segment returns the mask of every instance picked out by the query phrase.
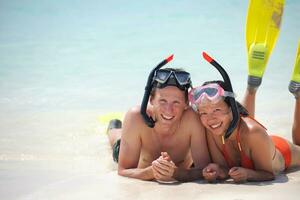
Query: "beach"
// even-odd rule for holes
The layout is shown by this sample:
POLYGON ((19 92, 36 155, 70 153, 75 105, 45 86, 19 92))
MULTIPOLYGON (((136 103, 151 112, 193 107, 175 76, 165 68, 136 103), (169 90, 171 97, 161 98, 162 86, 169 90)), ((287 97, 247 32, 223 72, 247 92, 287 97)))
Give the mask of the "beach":
MULTIPOLYGON (((98 117, 111 112, 125 113, 130 107, 141 103, 148 74, 152 68, 169 55, 174 54, 174 59, 170 66, 184 68, 191 73, 193 85, 200 85, 203 81, 221 78, 218 72, 202 59, 201 52, 205 51, 215 58, 229 73, 238 100, 242 100, 247 80, 247 57, 245 39, 245 27, 248 1, 235 0, 231 1, 222 0, 213 2, 199 1, 133 1, 125 3, 120 0, 111 2, 89 1, 41 1, 31 0, 25 2, 13 0, 0 2, 0 197, 5 200, 26 199, 161 199, 169 198, 176 199, 206 198, 213 199, 253 199, 260 194, 262 199, 296 199, 300 182, 300 171, 280 175, 275 181, 262 183, 236 184, 229 183, 211 184, 201 181, 168 185, 125 178, 117 175, 116 164, 112 161, 111 152, 105 132, 107 124, 100 123, 98 117)), ((293 68, 297 45, 299 38, 300 3, 295 0, 287 0, 284 12, 281 30, 279 37, 268 63, 262 84, 257 95, 257 109, 256 118, 266 126, 269 132, 291 139, 294 99, 287 89, 293 68)))
MULTIPOLYGON (((150 181, 143 181, 117 176, 116 165, 111 158, 111 151, 104 131, 97 121, 91 122, 85 120, 85 124, 89 124, 90 130, 74 124, 72 128, 77 128, 78 133, 84 133, 85 137, 72 135, 72 144, 65 143, 53 145, 59 147, 56 155, 37 155, 36 151, 32 150, 32 153, 25 153, 20 157, 15 157, 14 159, 1 161, 0 180, 1 187, 0 192, 7 199, 102 199, 164 199, 168 198, 179 199, 206 198, 213 199, 242 199, 244 200, 256 198, 269 199, 297 199, 299 184, 300 186, 300 171, 291 172, 279 175, 274 181, 240 184, 234 184, 231 179, 226 182, 214 184, 210 184, 204 181, 198 181, 187 183, 163 184, 150 181)), ((75 117, 73 122, 83 121, 82 117, 75 117)), ((61 117, 55 120, 61 121, 65 117, 61 117)), ((70 129, 65 129, 65 133, 70 133, 70 129)), ((63 113, 56 113, 58 117, 63 113)), ((66 137, 65 140, 71 140, 71 138, 66 137)), ((61 128, 57 123, 57 129, 61 128)))

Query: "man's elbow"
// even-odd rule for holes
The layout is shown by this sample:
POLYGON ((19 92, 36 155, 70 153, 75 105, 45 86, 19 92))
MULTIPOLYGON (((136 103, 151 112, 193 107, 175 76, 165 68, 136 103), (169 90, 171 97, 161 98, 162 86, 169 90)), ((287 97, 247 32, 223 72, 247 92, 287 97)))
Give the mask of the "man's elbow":
POLYGON ((274 173, 270 173, 269 176, 268 176, 266 181, 271 181, 275 180, 276 176, 274 173))
POLYGON ((118 171, 117 169, 118 175, 122 176, 125 176, 125 168, 118 167, 118 171))
POLYGON ((265 176, 262 181, 272 181, 276 179, 276 174, 272 172, 266 172, 265 176))

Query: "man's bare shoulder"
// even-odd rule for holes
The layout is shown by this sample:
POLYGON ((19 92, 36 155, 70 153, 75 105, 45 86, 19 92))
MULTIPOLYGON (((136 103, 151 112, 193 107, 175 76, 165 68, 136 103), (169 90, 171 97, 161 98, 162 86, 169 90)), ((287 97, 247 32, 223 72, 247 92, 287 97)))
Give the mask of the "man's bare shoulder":
POLYGON ((129 129, 131 131, 135 131, 133 132, 140 130, 146 126, 140 113, 140 106, 133 106, 135 107, 130 108, 125 115, 125 116, 123 124, 123 128, 125 129, 129 129))
POLYGON ((187 128, 193 132, 197 132, 201 129, 203 129, 203 126, 200 119, 198 114, 194 111, 193 110, 192 108, 189 108, 185 110, 182 117, 182 124, 187 128))
POLYGON ((184 122, 189 123, 196 124, 201 123, 200 120, 199 115, 194 111, 193 110, 193 109, 189 107, 189 108, 185 110, 183 114, 182 119, 184 122))
POLYGON ((131 108, 127 111, 126 115, 129 115, 133 117, 138 117, 140 114, 140 107, 141 106, 137 105, 131 108))

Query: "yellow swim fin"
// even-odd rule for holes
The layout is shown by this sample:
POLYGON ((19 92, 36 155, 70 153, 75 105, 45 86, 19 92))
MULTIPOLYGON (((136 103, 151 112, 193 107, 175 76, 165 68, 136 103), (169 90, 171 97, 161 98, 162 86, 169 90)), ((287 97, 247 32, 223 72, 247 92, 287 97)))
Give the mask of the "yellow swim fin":
POLYGON ((107 127, 105 133, 108 134, 108 131, 113 128, 121 128, 122 126, 122 122, 124 115, 124 113, 120 112, 111 112, 104 114, 97 117, 97 118, 100 123, 101 124, 106 126, 107 127))
POLYGON ((276 42, 280 29, 281 22, 284 6, 285 0, 250 0, 248 10, 246 26, 246 41, 248 56, 248 85, 254 87, 258 87, 261 83, 262 77, 265 71, 266 65, 276 42))
POLYGON ((120 112, 111 112, 104 114, 105 115, 98 116, 98 120, 101 124, 105 124, 104 125, 109 123, 110 121, 110 120, 114 119, 118 119, 122 120, 124 115, 124 113, 120 112))
POLYGON ((289 91, 295 95, 295 97, 299 97, 300 95, 300 40, 298 44, 298 49, 297 51, 295 63, 293 72, 289 86, 289 91))

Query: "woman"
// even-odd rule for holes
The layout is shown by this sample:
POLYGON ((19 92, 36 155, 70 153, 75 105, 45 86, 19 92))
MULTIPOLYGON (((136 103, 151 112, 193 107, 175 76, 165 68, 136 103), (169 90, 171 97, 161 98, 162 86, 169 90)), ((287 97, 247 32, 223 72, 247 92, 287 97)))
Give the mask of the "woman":
POLYGON ((242 105, 235 101, 229 77, 220 65, 206 54, 203 56, 220 71, 224 81, 216 81, 206 82, 203 86, 192 89, 189 94, 189 99, 194 109, 199 113, 201 121, 206 129, 208 144, 211 156, 213 162, 203 169, 203 175, 206 180, 213 181, 220 179, 232 178, 236 182, 273 180, 278 173, 296 166, 300 166, 300 136, 300 102, 299 91, 294 93, 296 98, 293 134, 294 144, 280 137, 269 135, 263 125, 258 122, 253 118, 256 89, 248 87, 245 97, 244 104, 248 111, 242 105))

